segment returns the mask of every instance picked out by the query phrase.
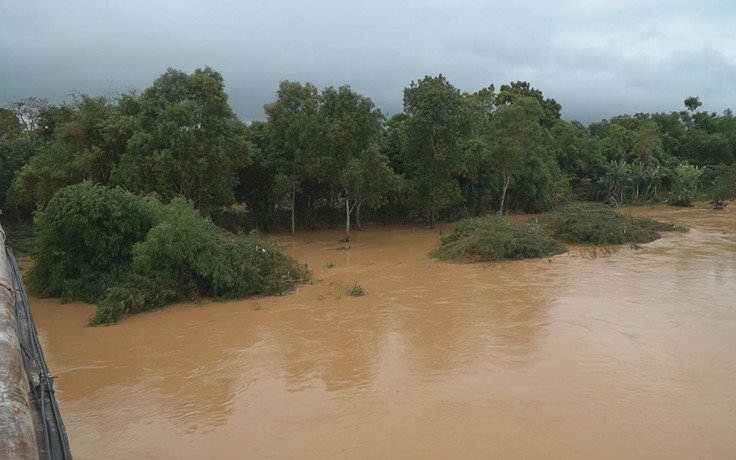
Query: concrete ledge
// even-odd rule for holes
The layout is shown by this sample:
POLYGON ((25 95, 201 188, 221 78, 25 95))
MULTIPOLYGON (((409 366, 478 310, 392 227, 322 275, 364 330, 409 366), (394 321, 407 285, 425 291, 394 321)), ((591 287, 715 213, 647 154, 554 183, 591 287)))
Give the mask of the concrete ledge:
POLYGON ((29 395, 30 388, 23 362, 17 327, 15 308, 15 292, 13 288, 12 277, 5 246, 5 233, 0 225, 0 459, 15 460, 38 459, 39 455, 29 395))

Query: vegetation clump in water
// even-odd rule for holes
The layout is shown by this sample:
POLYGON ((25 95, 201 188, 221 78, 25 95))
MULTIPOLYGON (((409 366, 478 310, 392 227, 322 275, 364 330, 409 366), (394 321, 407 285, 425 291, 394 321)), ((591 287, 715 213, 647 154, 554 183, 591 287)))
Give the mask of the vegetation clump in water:
POLYGON ((565 248, 550 237, 540 228, 530 223, 520 222, 512 222, 500 217, 495 216, 491 217, 469 219, 462 221, 448 237, 443 238, 441 246, 431 253, 431 256, 441 260, 458 260, 470 262, 494 261, 506 259, 542 258, 566 252, 565 248))
POLYGON ((365 290, 356 282, 351 285, 348 286, 345 290, 346 295, 350 296, 357 297, 363 296, 367 294, 365 290))
POLYGON ((653 241, 661 237, 660 231, 686 231, 687 229, 670 224, 657 221, 650 218, 626 216, 617 212, 612 208, 597 204, 577 204, 556 209, 538 218, 539 223, 554 239, 573 244, 614 245, 633 243, 645 243, 653 241))
POLYGON ((202 218, 189 202, 179 198, 166 205, 153 198, 145 198, 85 182, 61 190, 38 215, 36 223, 40 239, 40 247, 29 275, 29 286, 34 293, 43 296, 57 296, 65 300, 79 299, 99 305, 90 324, 114 323, 125 315, 158 308, 174 302, 205 297, 224 299, 284 293, 308 278, 308 269, 281 252, 275 244, 261 241, 256 234, 234 235, 214 225, 210 220, 202 218))
POLYGON ((494 261, 504 259, 542 258, 562 253, 567 250, 558 241, 574 244, 588 244, 598 246, 643 243, 651 242, 659 238, 662 231, 685 231, 688 229, 642 217, 625 216, 606 206, 593 204, 578 204, 560 208, 525 222, 512 222, 500 217, 473 218, 462 221, 451 235, 442 239, 442 245, 431 253, 432 257, 444 260, 458 260, 470 262, 494 261))

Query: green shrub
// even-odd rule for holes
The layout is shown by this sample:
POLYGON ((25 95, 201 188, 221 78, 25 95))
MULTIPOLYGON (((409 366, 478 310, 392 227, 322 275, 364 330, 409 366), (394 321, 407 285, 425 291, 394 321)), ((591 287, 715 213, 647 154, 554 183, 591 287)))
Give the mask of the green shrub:
POLYGON ((36 295, 47 297, 60 297, 63 301, 77 299, 89 302, 96 302, 102 298, 107 290, 123 272, 127 271, 132 259, 132 248, 135 243, 143 240, 155 221, 154 209, 140 198, 120 190, 97 186, 87 181, 60 190, 49 202, 45 209, 36 213, 35 226, 39 244, 34 263, 29 272, 28 279, 29 289, 36 295))
POLYGON ((736 165, 719 165, 709 167, 703 175, 703 180, 705 193, 710 203, 714 209, 724 209, 729 199, 736 197, 736 165))
POLYGON ((36 221, 41 243, 30 278, 35 293, 42 296, 59 296, 66 300, 77 299, 99 304, 96 314, 89 320, 93 324, 114 322, 126 315, 161 307, 169 303, 205 297, 224 299, 284 293, 309 277, 307 268, 285 254, 272 242, 261 241, 257 234, 235 235, 215 226, 210 220, 202 218, 187 200, 176 199, 166 206, 154 198, 143 198, 117 190, 84 183, 62 189, 52 200, 36 221))
POLYGON ((629 243, 644 243, 654 241, 661 236, 659 232, 664 231, 687 230, 671 224, 659 222, 649 218, 625 216, 606 206, 595 204, 577 204, 557 209, 538 218, 539 223, 547 230, 552 237, 563 242, 575 244, 614 245, 629 243))
POLYGON ((687 207, 693 207, 692 202, 698 189, 700 183, 700 179, 704 172, 704 170, 695 165, 681 164, 675 170, 676 181, 673 185, 671 194, 667 202, 672 206, 687 207))
POLYGON ((462 221, 448 237, 443 238, 441 246, 431 253, 431 256, 443 260, 456 260, 472 262, 491 261, 507 259, 541 258, 565 252, 565 248, 548 236, 539 228, 529 223, 519 222, 511 222, 503 218, 494 216, 490 217, 469 219, 462 221))
POLYGON ((234 235, 214 225, 211 221, 204 219, 183 199, 174 199, 171 204, 160 208, 160 222, 151 229, 145 239, 134 246, 132 272, 124 283, 109 291, 92 320, 93 324, 115 321, 125 315, 163 306, 169 303, 205 297, 220 299, 245 298, 257 295, 275 295, 290 291, 297 283, 306 281, 308 273, 307 269, 285 254, 272 242, 264 242, 254 233, 247 235, 234 235))

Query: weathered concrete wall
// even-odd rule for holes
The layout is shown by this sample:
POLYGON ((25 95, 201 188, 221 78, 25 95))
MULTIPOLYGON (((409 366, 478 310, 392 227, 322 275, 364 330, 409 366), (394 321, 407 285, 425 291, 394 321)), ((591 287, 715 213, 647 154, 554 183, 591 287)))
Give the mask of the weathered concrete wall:
POLYGON ((24 367, 17 330, 15 307, 15 292, 13 288, 11 269, 5 247, 5 233, 0 225, 0 458, 10 460, 39 459, 29 394, 30 388, 24 367))

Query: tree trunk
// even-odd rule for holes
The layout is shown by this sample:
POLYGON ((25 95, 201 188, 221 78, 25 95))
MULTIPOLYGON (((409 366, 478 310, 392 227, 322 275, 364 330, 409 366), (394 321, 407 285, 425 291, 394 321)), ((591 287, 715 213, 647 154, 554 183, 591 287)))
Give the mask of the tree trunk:
POLYGON ((345 233, 344 242, 349 242, 350 240, 350 217, 351 211, 349 203, 349 197, 346 193, 345 200, 346 218, 345 233))
POLYGON ((292 235, 295 235, 295 191, 296 186, 292 186, 291 203, 291 231, 292 235))
POLYGON ((360 212, 362 204, 363 203, 357 203, 356 208, 356 225, 358 230, 362 232, 362 225, 360 216, 360 212))
POLYGON ((502 180, 503 182, 502 189, 502 193, 499 210, 498 211, 498 215, 502 217, 504 212, 505 198, 510 182, 510 174, 503 174, 502 180))

